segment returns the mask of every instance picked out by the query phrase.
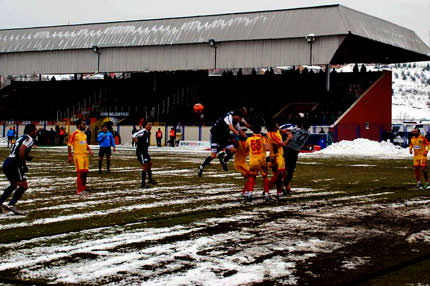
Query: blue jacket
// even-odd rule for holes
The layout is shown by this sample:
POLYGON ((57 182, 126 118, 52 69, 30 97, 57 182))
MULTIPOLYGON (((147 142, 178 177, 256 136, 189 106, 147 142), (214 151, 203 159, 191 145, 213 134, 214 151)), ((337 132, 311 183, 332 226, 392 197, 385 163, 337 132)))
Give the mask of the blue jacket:
POLYGON ((15 131, 13 129, 9 129, 7 133, 7 137, 14 137, 15 135, 15 131))
POLYGON ((115 141, 113 135, 109 131, 105 133, 104 132, 100 132, 98 135, 98 139, 97 140, 100 145, 100 147, 109 147, 114 146, 115 148, 115 141))

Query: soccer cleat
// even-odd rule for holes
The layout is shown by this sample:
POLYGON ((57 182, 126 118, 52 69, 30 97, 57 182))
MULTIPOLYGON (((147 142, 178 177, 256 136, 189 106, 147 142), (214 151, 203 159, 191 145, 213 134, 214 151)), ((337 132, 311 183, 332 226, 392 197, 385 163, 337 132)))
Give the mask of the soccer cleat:
POLYGON ((147 189, 151 187, 150 186, 146 184, 141 184, 141 186, 139 186, 143 189, 147 189))
POLYGON ((199 167, 198 176, 201 177, 202 177, 203 173, 203 167, 200 165, 199 167))
POLYGON ((270 193, 265 193, 264 198, 265 201, 268 202, 272 201, 272 199, 269 194, 270 193))
POLYGON ((224 171, 228 171, 227 162, 224 161, 225 153, 223 152, 219 154, 218 157, 219 160, 221 165, 222 165, 224 171))
POLYGON ((111 173, 111 171, 109 170, 107 170, 106 173, 111 173))
POLYGON ((421 182, 417 182, 416 187, 418 189, 424 189, 424 188, 421 182))
POLYGON ((282 192, 283 195, 286 196, 290 195, 291 193, 291 189, 289 185, 287 187, 283 187, 282 192))
POLYGON ((77 193, 77 196, 84 197, 86 197, 90 195, 89 193, 89 189, 88 191, 87 189, 83 191, 77 193))
POLYGON ((247 200, 248 202, 252 202, 252 192, 246 192, 244 197, 246 201, 247 200))
POLYGON ((228 167, 226 162, 223 160, 219 162, 223 165, 222 166, 223 170, 227 172, 228 171, 228 167))
POLYGON ((9 211, 10 211, 16 215, 24 215, 25 213, 21 211, 17 210, 15 206, 7 205, 5 205, 5 208, 9 211))
POLYGON ((159 183, 158 182, 154 180, 149 180, 148 183, 149 184, 155 185, 159 183))

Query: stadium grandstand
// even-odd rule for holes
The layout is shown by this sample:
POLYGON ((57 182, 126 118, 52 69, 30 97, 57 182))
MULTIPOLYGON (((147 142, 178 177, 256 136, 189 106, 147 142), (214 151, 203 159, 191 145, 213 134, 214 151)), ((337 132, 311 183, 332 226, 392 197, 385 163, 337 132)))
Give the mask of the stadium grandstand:
MULTIPOLYGON (((315 7, 243 13, 150 20, 0 30, 0 71, 2 87, 0 91, 0 120, 31 121, 61 121, 83 117, 99 118, 112 113, 122 117, 121 124, 136 125, 141 118, 150 116, 157 121, 172 125, 210 125, 224 112, 239 106, 247 106, 251 114, 267 118, 275 117, 284 122, 295 122, 299 113, 312 125, 333 125, 342 130, 357 125, 360 136, 377 139, 382 129, 391 127, 391 72, 362 72, 338 73, 332 67, 350 63, 380 63, 384 64, 430 60, 430 50, 413 31, 383 20, 340 5, 328 5, 315 7), (43 80, 44 75, 71 75, 70 80, 43 80), (192 107, 198 101, 205 107, 203 117, 192 112, 192 107), (366 133, 369 128, 369 121, 376 126, 374 133, 366 133), (32 80, 21 81, 17 75, 29 75, 32 80), (102 75, 102 79, 84 79, 89 75, 102 75), (379 114, 375 118, 371 107, 377 105, 379 114)), ((353 134, 339 132, 339 139, 355 136, 355 126, 353 134)))

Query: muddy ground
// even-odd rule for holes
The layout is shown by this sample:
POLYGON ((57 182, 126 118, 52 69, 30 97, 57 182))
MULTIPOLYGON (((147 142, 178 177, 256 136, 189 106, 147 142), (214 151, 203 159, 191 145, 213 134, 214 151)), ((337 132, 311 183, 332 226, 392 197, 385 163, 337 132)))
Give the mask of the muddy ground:
MULTIPOLYGON (((0 215, 0 285, 78 285, 276 285, 430 285, 430 190, 415 190, 411 160, 395 159, 312 157, 300 158, 292 187, 292 194, 279 202, 265 203, 261 198, 261 180, 258 180, 253 203, 245 203, 238 194, 245 180, 229 165, 231 170, 223 172, 218 162, 214 161, 201 178, 196 176, 199 163, 205 158, 205 153, 173 150, 166 148, 150 150, 154 165, 154 178, 160 183, 150 189, 140 189, 140 169, 133 152, 124 150, 114 153, 112 174, 98 174, 96 157, 92 159, 89 182, 90 196, 76 196, 74 167, 67 163, 66 149, 40 149, 32 151, 34 159, 30 166, 29 180, 30 188, 16 207, 27 212, 26 216, 18 216, 8 213, 0 215)), ((0 178, 0 188, 4 189, 8 184, 4 176, 0 178)), ((0 159, 6 158, 7 149, 0 148, 0 159)))

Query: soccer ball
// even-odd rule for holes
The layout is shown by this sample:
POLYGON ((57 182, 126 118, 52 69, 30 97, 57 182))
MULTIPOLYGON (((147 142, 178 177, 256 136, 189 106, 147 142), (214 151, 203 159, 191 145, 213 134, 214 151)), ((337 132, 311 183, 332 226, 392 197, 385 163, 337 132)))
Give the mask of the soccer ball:
POLYGON ((204 106, 202 104, 198 103, 197 103, 193 106, 193 110, 194 112, 199 114, 203 112, 204 108, 204 106))

